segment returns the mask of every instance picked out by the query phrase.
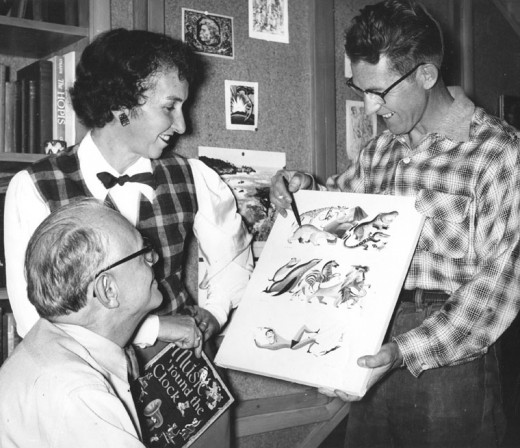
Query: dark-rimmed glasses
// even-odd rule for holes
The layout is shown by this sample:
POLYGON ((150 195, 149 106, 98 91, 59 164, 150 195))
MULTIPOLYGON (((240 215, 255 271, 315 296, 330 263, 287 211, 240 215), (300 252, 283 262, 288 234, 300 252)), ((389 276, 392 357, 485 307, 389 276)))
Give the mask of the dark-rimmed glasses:
POLYGON ((157 261, 158 255, 155 251, 149 240, 143 238, 144 247, 128 256, 121 259, 102 269, 95 274, 95 279, 103 273, 113 268, 129 261, 141 255, 145 255, 145 260, 150 267, 154 265, 157 261))
POLYGON ((371 89, 362 89, 354 84, 351 77, 346 80, 347 86, 351 88, 355 93, 362 97, 366 95, 371 99, 382 104, 386 104, 384 98, 390 91, 416 71, 419 67, 427 63, 423 62, 418 64, 411 70, 405 74, 383 91, 381 92, 375 91, 371 89))

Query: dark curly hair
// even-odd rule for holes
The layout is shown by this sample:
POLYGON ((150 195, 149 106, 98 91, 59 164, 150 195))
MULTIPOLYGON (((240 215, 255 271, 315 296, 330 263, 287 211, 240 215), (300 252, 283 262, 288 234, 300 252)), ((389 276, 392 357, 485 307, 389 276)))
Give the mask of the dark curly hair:
POLYGON ((195 56, 186 44, 165 35, 141 30, 130 30, 119 28, 101 34, 84 49, 76 69, 76 80, 70 91, 73 108, 79 120, 88 128, 102 128, 114 118, 112 112, 123 108, 132 109, 144 103, 144 94, 151 86, 148 81, 154 74, 163 70, 176 69, 180 80, 186 80, 191 84, 197 80, 197 66, 195 56))
POLYGON ((380 3, 364 7, 358 16, 354 17, 345 35, 345 50, 352 63, 362 61, 372 64, 377 64, 382 56, 386 56, 391 62, 393 70, 403 75, 419 63, 423 62, 432 63, 440 69, 442 63, 444 50, 442 33, 438 24, 426 10, 423 6, 412 0, 386 0, 380 3))

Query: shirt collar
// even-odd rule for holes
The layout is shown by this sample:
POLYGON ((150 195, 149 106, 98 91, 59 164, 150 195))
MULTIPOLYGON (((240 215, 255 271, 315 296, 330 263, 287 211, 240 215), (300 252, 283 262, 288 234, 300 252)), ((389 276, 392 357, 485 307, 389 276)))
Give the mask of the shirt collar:
POLYGON ((466 96, 461 88, 457 86, 447 88, 454 100, 444 118, 439 124, 438 128, 431 131, 442 135, 454 141, 464 142, 469 140, 470 136, 470 130, 472 119, 475 109, 474 103, 466 96))
POLYGON ((61 323, 55 323, 56 326, 65 332, 83 346, 96 361, 101 366, 109 372, 123 381, 128 382, 128 374, 126 356, 123 348, 106 338, 83 327, 78 325, 61 323))
MULTIPOLYGON (((153 173, 151 160, 143 157, 140 158, 123 173, 118 173, 106 160, 99 149, 94 142, 89 131, 81 142, 78 151, 78 156, 80 168, 88 188, 94 196, 99 199, 104 199, 109 192, 97 177, 97 173, 105 171, 117 177, 123 175, 127 175, 131 176, 138 173, 147 172, 153 173)), ((140 183, 136 183, 134 188, 138 188, 141 193, 145 195, 151 203, 155 196, 154 190, 150 186, 140 183)))

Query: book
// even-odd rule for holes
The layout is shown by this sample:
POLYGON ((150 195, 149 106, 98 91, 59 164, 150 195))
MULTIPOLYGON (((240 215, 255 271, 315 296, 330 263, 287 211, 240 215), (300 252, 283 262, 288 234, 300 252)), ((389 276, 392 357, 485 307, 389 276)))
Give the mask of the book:
POLYGON ((29 152, 42 153, 45 142, 52 139, 52 123, 53 115, 52 111, 53 103, 53 64, 47 60, 38 60, 17 71, 17 79, 22 80, 33 81, 32 88, 29 82, 26 98, 29 103, 25 107, 32 112, 26 127, 30 131, 34 131, 29 140, 29 152))
POLYGON ((383 341, 425 219, 415 208, 415 197, 312 191, 299 191, 294 195, 302 225, 298 226, 292 212, 285 218, 280 215, 276 219, 239 306, 232 317, 215 360, 220 366, 316 387, 343 391, 351 395, 364 396, 372 370, 357 366, 358 357, 377 353, 383 341))
POLYGON ((9 81, 5 83, 5 125, 4 148, 4 152, 16 152, 15 140, 16 112, 16 97, 17 83, 14 81, 9 81))
POLYGON ((19 82, 20 93, 21 99, 21 120, 20 124, 21 130, 21 138, 19 152, 26 153, 30 152, 29 149, 29 85, 27 79, 21 79, 19 82))
POLYGON ((66 94, 65 84, 64 63, 64 59, 62 55, 55 55, 48 60, 53 63, 52 74, 52 98, 51 102, 52 106, 52 121, 53 125, 52 140, 57 140, 66 141, 65 130, 65 116, 66 94))
POLYGON ((5 127, 5 122, 6 118, 5 111, 5 97, 6 93, 5 88, 5 84, 7 80, 7 65, 0 63, 0 152, 4 152, 5 127))
POLYGON ((192 350, 188 350, 177 347, 173 344, 169 344, 147 363, 141 375, 132 385, 136 408, 141 419, 141 426, 145 443, 148 448, 169 447, 189 447, 235 400, 215 368, 204 353, 197 359, 192 350))
POLYGON ((64 68, 65 90, 66 99, 65 106, 65 139, 67 146, 73 146, 76 142, 76 116, 72 106, 69 90, 73 85, 75 80, 76 60, 76 51, 71 51, 63 54, 64 62, 64 68))

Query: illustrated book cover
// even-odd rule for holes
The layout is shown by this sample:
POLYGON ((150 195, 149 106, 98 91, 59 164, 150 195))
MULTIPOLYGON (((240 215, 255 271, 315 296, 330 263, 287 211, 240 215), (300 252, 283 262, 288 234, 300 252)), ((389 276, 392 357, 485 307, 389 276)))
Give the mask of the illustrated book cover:
POLYGON ((416 211, 414 197, 311 191, 300 191, 294 195, 301 221, 301 227, 297 224, 294 214, 289 210, 287 217, 278 216, 268 238, 240 305, 231 320, 215 360, 216 365, 312 386, 341 390, 351 395, 364 396, 371 369, 358 367, 357 360, 360 356, 376 353, 381 346, 401 289, 424 222, 422 215, 416 211))
POLYGON ((181 349, 173 344, 169 344, 147 363, 144 370, 133 385, 136 408, 141 417, 141 427, 146 446, 152 448, 189 447, 235 400, 213 365, 203 352, 200 358, 196 357, 192 350, 181 349))

